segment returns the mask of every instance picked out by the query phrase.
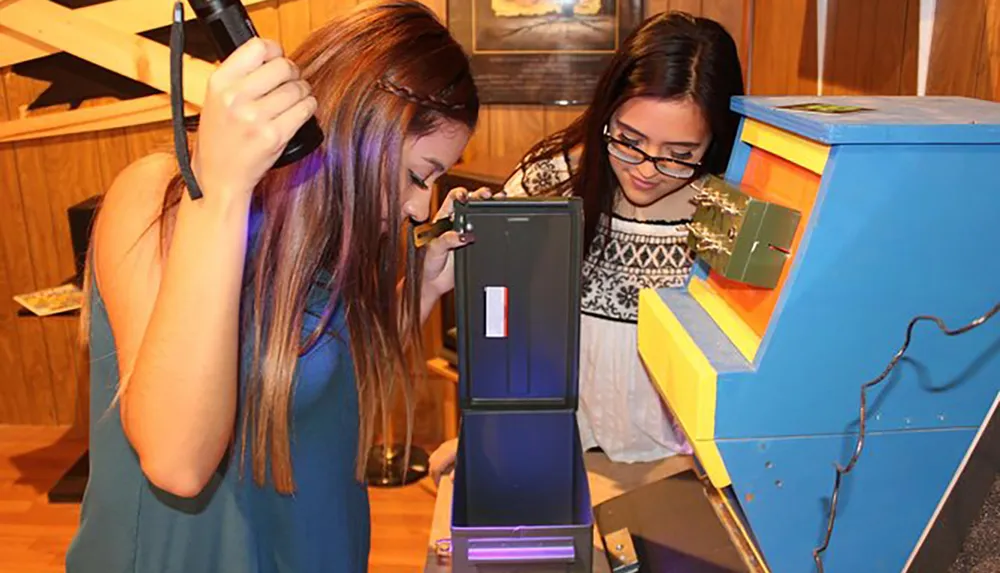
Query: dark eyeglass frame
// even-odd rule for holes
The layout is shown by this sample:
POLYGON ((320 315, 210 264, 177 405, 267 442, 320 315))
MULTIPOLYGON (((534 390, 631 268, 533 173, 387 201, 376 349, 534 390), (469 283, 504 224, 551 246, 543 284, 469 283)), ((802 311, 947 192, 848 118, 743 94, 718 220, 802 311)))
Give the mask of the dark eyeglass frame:
POLYGON ((665 172, 661 167, 660 161, 669 164, 676 164, 696 171, 704 164, 700 161, 686 161, 677 159, 670 157, 662 157, 652 156, 633 144, 621 140, 612 136, 608 125, 605 125, 603 135, 606 142, 620 145, 638 153, 643 158, 640 161, 633 163, 626 159, 617 158, 631 165, 640 165, 648 160, 653 163, 659 173, 669 176, 675 176, 665 172))

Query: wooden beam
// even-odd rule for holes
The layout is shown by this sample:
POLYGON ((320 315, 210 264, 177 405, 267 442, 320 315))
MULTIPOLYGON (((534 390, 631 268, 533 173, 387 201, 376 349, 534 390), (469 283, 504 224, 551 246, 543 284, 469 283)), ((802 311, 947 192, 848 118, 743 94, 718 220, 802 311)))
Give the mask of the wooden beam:
MULTIPOLYGON (((170 102, 168 94, 157 94, 152 96, 74 110, 0 122, 0 143, 6 143, 25 140, 34 140, 57 136, 84 133, 146 124, 169 120, 171 116, 170 102)), ((186 105, 186 115, 197 113, 197 107, 186 105)))
MULTIPOLYGON (((22 35, 69 53, 126 77, 139 81, 166 93, 170 91, 169 48, 158 43, 79 16, 75 10, 62 7, 46 0, 14 0, 10 3, 0 4, 0 19, 6 27, 22 35)), ((213 64, 184 55, 184 101, 200 106, 203 100, 209 76, 215 68, 213 64)))
MULTIPOLYGON (((115 0, 103 3, 71 10, 75 17, 85 18, 125 33, 134 34, 162 27, 171 24, 174 0, 115 0)), ((58 49, 6 27, 5 19, 0 21, 0 68, 61 52, 58 49)), ((255 5, 274 4, 274 0, 241 0, 251 14, 255 5)), ((185 19, 190 21, 194 16, 193 11, 185 1, 185 19)))

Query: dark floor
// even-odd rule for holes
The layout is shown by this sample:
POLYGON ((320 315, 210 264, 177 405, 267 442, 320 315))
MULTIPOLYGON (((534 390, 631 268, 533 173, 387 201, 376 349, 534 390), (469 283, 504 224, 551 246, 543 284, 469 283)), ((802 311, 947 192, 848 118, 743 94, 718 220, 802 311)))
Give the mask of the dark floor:
POLYGON ((1000 474, 998 474, 986 499, 979 515, 969 532, 960 554, 947 573, 1000 573, 1000 474))

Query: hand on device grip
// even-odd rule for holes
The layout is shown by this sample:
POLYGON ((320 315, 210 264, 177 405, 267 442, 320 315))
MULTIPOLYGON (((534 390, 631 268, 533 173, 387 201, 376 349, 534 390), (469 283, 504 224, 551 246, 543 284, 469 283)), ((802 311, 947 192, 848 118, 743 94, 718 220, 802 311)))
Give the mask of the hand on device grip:
MULTIPOLYGON (((428 244, 424 263, 423 280, 423 289, 427 292, 429 288, 440 297, 454 288, 454 257, 453 250, 474 241, 474 235, 470 233, 460 234, 452 230, 445 233, 428 244)), ((494 195, 490 189, 483 187, 472 193, 461 187, 452 189, 444 200, 434 219, 435 221, 452 216, 454 209, 454 201, 459 200, 500 198, 504 196, 502 192, 494 195)))
POLYGON ((214 71, 209 80, 201 112, 196 146, 192 161, 192 168, 207 199, 231 197, 235 194, 249 194, 281 154, 286 145, 296 132, 314 113, 317 103, 308 84, 299 78, 299 71, 295 64, 284 57, 281 47, 274 41, 254 37, 239 47, 214 71))

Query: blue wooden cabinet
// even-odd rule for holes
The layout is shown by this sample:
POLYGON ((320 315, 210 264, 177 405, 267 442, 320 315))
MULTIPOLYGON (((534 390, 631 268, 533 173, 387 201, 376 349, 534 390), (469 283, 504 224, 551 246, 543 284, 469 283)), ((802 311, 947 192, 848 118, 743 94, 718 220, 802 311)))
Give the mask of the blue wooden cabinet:
MULTIPOLYGON (((836 464, 846 464, 853 453, 858 430, 861 385, 881 374, 904 342, 908 322, 917 315, 934 315, 953 329, 974 320, 1000 301, 1000 104, 958 97, 741 97, 731 107, 742 116, 741 129, 725 180, 753 197, 795 210, 801 216, 776 287, 763 289, 725 278, 701 258, 686 288, 641 293, 638 344, 651 375, 686 432, 711 483, 726 494, 730 511, 742 523, 759 556, 775 573, 816 571, 812 552, 824 539, 836 464), (846 113, 825 113, 788 107, 813 103, 843 107, 846 113)), ((1000 317, 963 335, 949 337, 928 321, 916 325, 908 352, 885 381, 868 392, 868 415, 863 454, 841 488, 835 529, 823 559, 826 573, 901 572, 1000 389, 1000 317)))

